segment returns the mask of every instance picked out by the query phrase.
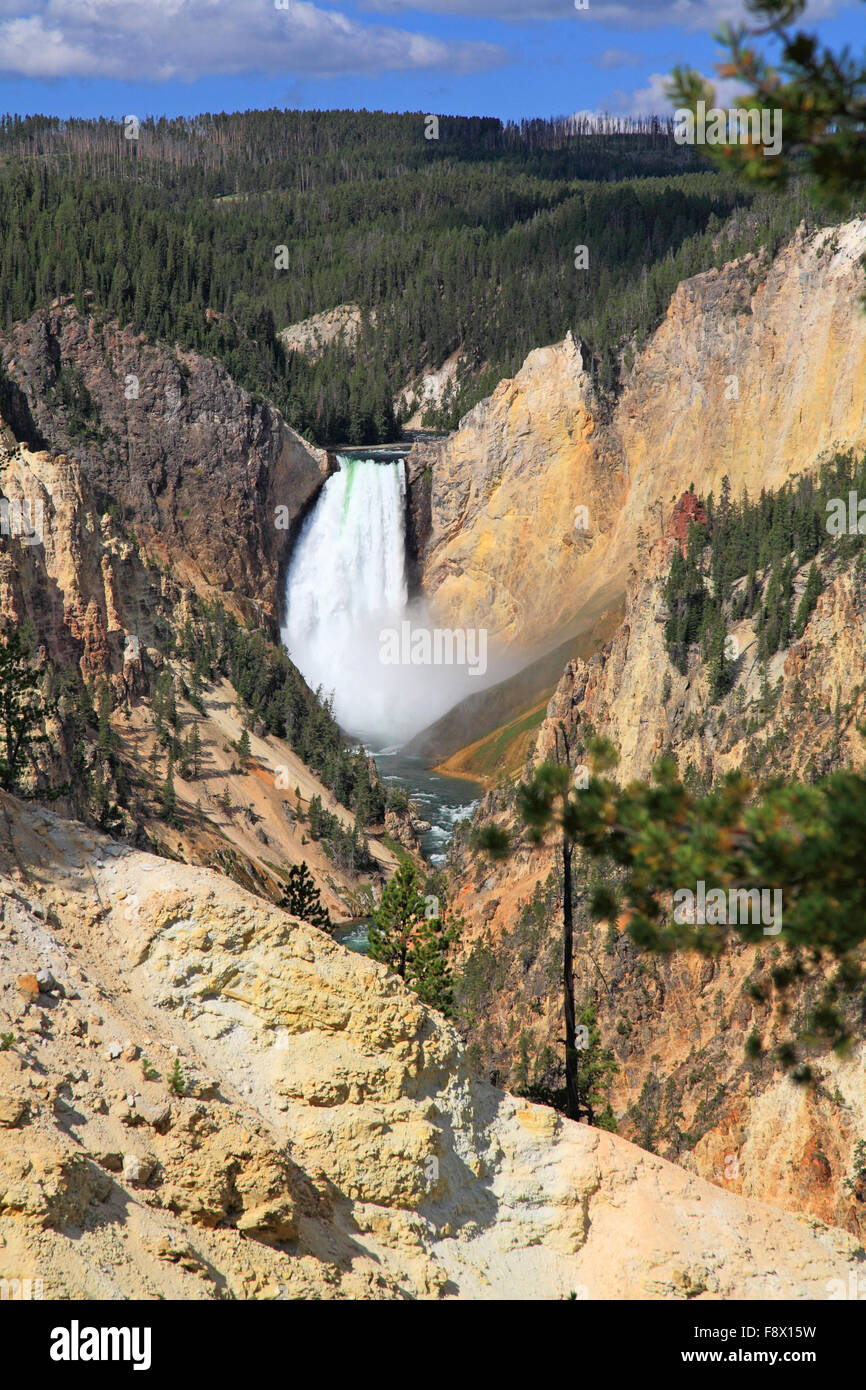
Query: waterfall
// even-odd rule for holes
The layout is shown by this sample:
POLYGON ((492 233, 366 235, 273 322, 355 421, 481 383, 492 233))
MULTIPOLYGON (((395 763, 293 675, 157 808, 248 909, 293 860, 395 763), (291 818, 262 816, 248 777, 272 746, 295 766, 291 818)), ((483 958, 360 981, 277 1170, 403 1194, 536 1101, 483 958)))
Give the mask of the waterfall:
POLYGON ((311 687, 333 698, 334 715, 343 728, 376 750, 401 744, 438 718, 466 694, 479 687, 479 681, 468 679, 466 669, 434 664, 388 663, 383 658, 383 632, 405 629, 409 620, 431 632, 424 602, 408 598, 405 545, 406 472, 403 459, 384 462, 338 455, 339 470, 327 480, 312 511, 305 521, 288 566, 286 578, 286 616, 282 634, 285 647, 311 687))
POLYGON ((282 635, 286 647, 310 686, 334 697, 334 714, 342 726, 351 732, 367 738, 389 737, 380 692, 379 633, 382 627, 400 621, 408 602, 405 554, 405 465, 402 459, 385 463, 338 455, 339 470, 326 481, 314 510, 306 520, 291 559, 286 578, 286 620, 282 635))

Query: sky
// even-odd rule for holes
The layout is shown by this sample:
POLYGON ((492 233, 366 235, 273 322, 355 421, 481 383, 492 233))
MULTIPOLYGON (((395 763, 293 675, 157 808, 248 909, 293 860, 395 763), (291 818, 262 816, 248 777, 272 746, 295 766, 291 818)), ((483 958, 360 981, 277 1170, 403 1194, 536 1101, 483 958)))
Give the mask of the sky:
MULTIPOLYGON (((350 108, 498 116, 503 119, 604 111, 624 115, 670 112, 662 89, 671 67, 684 62, 711 77, 720 51, 712 36, 721 23, 742 20, 741 0, 675 0, 667 5, 648 0, 0 0, 0 111, 71 116, 180 115, 259 108, 350 108)), ((866 8, 861 0, 810 0, 802 26, 836 49, 848 44, 859 55, 866 45, 866 8)), ((724 105, 735 93, 721 85, 717 99, 724 105)))

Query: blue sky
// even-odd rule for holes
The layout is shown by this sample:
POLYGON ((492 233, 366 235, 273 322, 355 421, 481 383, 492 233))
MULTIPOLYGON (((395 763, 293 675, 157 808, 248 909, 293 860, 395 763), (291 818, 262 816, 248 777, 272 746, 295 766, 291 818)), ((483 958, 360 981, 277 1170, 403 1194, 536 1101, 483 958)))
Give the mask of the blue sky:
MULTIPOLYGON (((588 0, 588 9, 576 10, 575 0, 0 0, 0 111, 88 116, 167 115, 267 107, 345 107, 521 117, 563 115, 586 110, 634 114, 668 109, 662 94, 664 77, 676 63, 685 61, 711 76, 718 49, 711 35, 721 22, 741 18, 740 0, 677 0, 665 6, 646 0, 588 0)), ((848 42, 858 54, 864 47, 866 11, 861 0, 811 0, 802 26, 816 31, 835 49, 848 42)), ((720 88, 720 102, 734 94, 720 88)))

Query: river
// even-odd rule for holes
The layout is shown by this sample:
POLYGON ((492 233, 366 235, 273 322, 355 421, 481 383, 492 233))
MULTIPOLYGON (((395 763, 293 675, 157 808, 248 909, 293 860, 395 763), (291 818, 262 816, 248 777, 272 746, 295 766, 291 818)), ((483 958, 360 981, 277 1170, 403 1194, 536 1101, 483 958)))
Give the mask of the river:
MULTIPOLYGON (((457 822, 470 816, 484 790, 476 782, 448 777, 428 768, 421 759, 396 751, 374 754, 376 765, 386 787, 401 786, 417 808, 420 818, 430 822, 431 829, 419 836, 424 857, 434 869, 444 864, 449 844, 457 822)), ((366 954, 368 920, 353 922, 335 933, 335 938, 348 948, 366 954)))

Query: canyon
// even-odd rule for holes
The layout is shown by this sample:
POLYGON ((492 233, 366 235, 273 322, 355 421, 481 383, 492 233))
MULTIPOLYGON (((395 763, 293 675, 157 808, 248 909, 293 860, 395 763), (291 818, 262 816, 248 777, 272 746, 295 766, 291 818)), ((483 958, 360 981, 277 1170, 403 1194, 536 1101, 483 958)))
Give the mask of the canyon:
MULTIPOLYGON (((213 683, 197 704, 191 701, 192 663, 172 661, 182 630, 207 631, 209 604, 278 638, 280 568, 307 508, 330 470, 326 454, 307 446, 270 406, 255 403, 215 362, 144 343, 127 331, 80 314, 73 304, 60 304, 19 327, 4 349, 11 384, 0 434, 0 480, 5 495, 42 512, 41 541, 32 545, 12 528, 0 546, 0 614, 6 622, 27 627, 36 650, 61 681, 65 672, 111 690, 116 712, 112 734, 120 767, 112 772, 104 751, 89 750, 86 777, 99 776, 117 797, 120 777, 139 792, 122 814, 122 832, 159 849, 213 865, 275 899, 283 891, 278 863, 310 862, 329 908, 342 918, 366 908, 397 857, 380 839, 371 836, 374 875, 349 872, 308 839, 297 807, 317 798, 350 834, 355 818, 285 740, 271 735, 260 721, 248 730, 253 761, 248 776, 237 764, 236 747, 247 722, 237 690, 225 679, 213 683), (152 689, 161 675, 166 676, 184 728, 195 726, 202 745, 200 772, 186 778, 178 766, 175 789, 182 820, 171 839, 149 800, 156 758, 165 758, 154 724, 152 689), (125 397, 130 377, 138 384, 138 396, 125 397)), ((68 784, 77 754, 66 725, 72 701, 67 695, 49 726, 52 752, 42 772, 48 785, 68 784)), ((57 803, 69 815, 85 814, 80 797, 65 795, 57 803)), ((412 835, 407 817, 390 815, 396 837, 412 835)))
MULTIPOLYGON (((181 824, 170 833, 143 799, 110 837, 62 789, 74 756, 50 718, 41 789, 58 793, 51 807, 0 794, 0 1276, 24 1279, 40 1269, 49 1298, 824 1298, 862 1264, 866 1048, 817 1057, 816 1084, 800 1087, 772 1062, 745 1059, 746 1036, 776 1027, 771 1003, 750 991, 762 964, 755 947, 647 960, 619 922, 596 925, 580 914, 576 946, 577 990, 596 1004, 603 1041, 618 1061, 609 1096, 619 1133, 579 1124, 517 1096, 559 1036, 554 856, 523 846, 503 868, 476 853, 468 826, 457 831, 446 871, 463 924, 461 1013, 455 1028, 386 971, 280 908, 281 865, 308 862, 329 910, 346 918, 371 905, 406 848, 418 855, 411 814, 391 812, 367 837, 374 864, 361 874, 329 858, 304 828, 314 797, 350 832, 354 816, 288 742, 248 722, 236 682, 213 679, 194 704, 184 628, 201 644, 212 603, 276 643, 286 561, 335 464, 209 358, 149 342, 87 306, 58 300, 0 338, 5 384, 0 470, 3 494, 39 500, 46 519, 42 545, 0 539, 0 618, 31 627, 38 661, 111 686, 117 758, 140 785, 158 747, 153 718, 156 679, 169 676, 182 723, 199 722, 215 786, 176 775, 181 824), (237 744, 249 732, 251 768, 237 769, 237 744)), ((704 785, 732 767, 789 776, 864 765, 866 590, 862 570, 825 568, 824 589, 801 636, 769 662, 774 702, 765 713, 753 622, 739 625, 736 684, 710 712, 704 663, 672 671, 664 645, 664 581, 694 480, 702 492, 776 487, 836 451, 866 446, 866 320, 859 303, 866 220, 798 237, 770 263, 753 256, 680 284, 663 323, 635 353, 616 402, 599 399, 575 337, 538 349, 445 439, 418 440, 407 453, 407 542, 413 578, 437 623, 484 630, 528 661, 568 639, 595 634, 559 673, 539 721, 518 745, 526 772, 551 755, 563 731, 578 750, 592 729, 617 745, 619 779, 644 778, 663 751, 704 785)), ((475 813, 475 825, 513 818, 512 789, 492 785, 475 813)), ((490 723, 521 713, 503 698, 490 723)))
MULTIPOLYGON (((741 619, 728 632, 737 653, 733 687, 714 705, 705 663, 692 651, 685 674, 673 668, 665 645, 666 581, 673 547, 683 542, 694 499, 686 490, 693 480, 718 499, 727 474, 733 496, 775 488, 840 450, 863 451, 866 326, 859 269, 866 224, 857 222, 792 243, 770 266, 737 263, 679 286, 663 324, 639 356, 610 426, 589 422, 577 351, 569 342, 554 350, 554 382, 568 363, 574 395, 553 396, 562 441, 535 454, 521 497, 522 554, 492 621, 526 638, 547 622, 574 625, 574 610, 589 615, 623 587, 625 618, 594 655, 568 660, 521 765, 481 802, 474 823, 514 825, 513 782, 569 747, 574 767, 594 734, 609 738, 618 753, 617 782, 646 779, 662 754, 675 757, 682 776, 707 789, 727 771, 740 770, 757 779, 819 777, 838 767, 864 768, 866 601, 862 569, 822 565, 823 591, 802 634, 762 666, 755 619, 741 619), (606 517, 581 556, 570 546, 558 570, 550 561, 565 516, 590 497, 590 515, 606 517), (613 438, 622 450, 605 511, 591 500, 613 438), (573 465, 566 502, 548 510, 545 490, 568 458, 573 465), (804 357, 782 348, 805 318, 809 351, 804 357), (521 587, 537 563, 549 577, 543 585, 521 587), (593 450, 565 439, 575 421, 593 450), (726 402, 726 381, 740 393, 726 402)), ((617 1064, 608 1095, 620 1132, 722 1186, 862 1232, 866 1191, 862 1144, 866 1114, 866 1057, 859 1014, 853 1021, 856 1045, 845 1059, 816 1047, 816 1084, 801 1088, 772 1060, 747 1061, 748 1036, 780 1037, 779 1001, 759 995, 766 954, 732 943, 719 957, 642 955, 629 939, 625 921, 596 924, 582 912, 575 940, 576 995, 597 1008, 602 1042, 617 1064)), ((502 1085, 518 1087, 545 1075, 562 1027, 558 953, 556 858, 552 850, 521 847, 504 866, 475 853, 468 829, 458 836, 449 863, 455 901, 465 919, 462 1028, 476 1065, 502 1085)), ((512 556, 517 513, 508 501, 510 450, 494 441, 512 422, 522 467, 529 447, 524 415, 535 407, 530 369, 464 420, 456 438, 436 447, 457 475, 474 446, 489 460, 487 491, 458 488, 453 515, 434 499, 426 585, 449 620, 479 620, 482 608, 472 566, 493 573, 512 556)), ((805 590, 808 566, 794 569, 794 605, 805 590)), ((578 899, 588 897, 585 864, 578 873, 578 899)))
POLYGON ((837 448, 860 448, 866 440, 866 318, 861 311, 862 281, 860 259, 866 250, 866 219, 808 234, 803 231, 771 262, 753 255, 679 284, 663 321, 637 353, 614 404, 599 401, 575 338, 532 352, 514 379, 502 382, 445 440, 417 442, 408 459, 409 476, 424 527, 421 584, 438 622, 452 626, 480 626, 529 654, 574 630, 583 629, 622 597, 641 533, 657 538, 677 500, 693 481, 718 496, 723 476, 729 476, 734 495, 774 488, 837 448))

